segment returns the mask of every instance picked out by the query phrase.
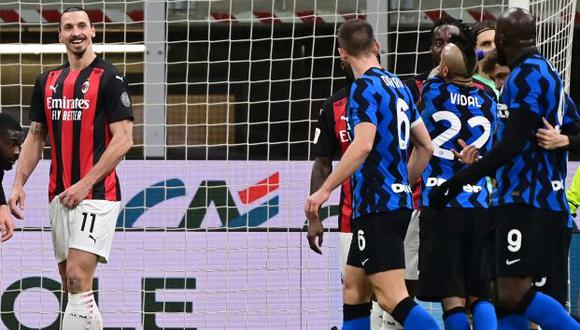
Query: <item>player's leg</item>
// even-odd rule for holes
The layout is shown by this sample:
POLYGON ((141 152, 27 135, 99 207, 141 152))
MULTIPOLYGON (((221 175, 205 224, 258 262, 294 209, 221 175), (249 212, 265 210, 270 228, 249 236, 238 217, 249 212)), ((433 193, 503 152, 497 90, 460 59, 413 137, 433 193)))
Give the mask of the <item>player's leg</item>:
POLYGON ((419 257, 420 233, 420 218, 421 210, 413 210, 407 231, 405 237, 404 243, 405 253, 405 280, 408 293, 411 297, 415 297, 419 273, 418 269, 419 257))
MULTIPOLYGON (((370 311, 371 309, 370 298, 372 291, 363 267, 363 261, 367 259, 366 254, 364 240, 356 239, 351 239, 343 277, 343 329, 347 330, 356 329, 370 329, 370 311)), ((353 219, 351 223, 353 233, 357 233, 362 219, 358 219, 353 219)))
POLYGON ((467 277, 467 291, 469 295, 469 304, 471 311, 474 329, 479 330, 493 330, 497 329, 497 317, 495 308, 491 301, 491 280, 493 277, 488 266, 493 259, 489 256, 490 241, 493 236, 492 232, 496 227, 491 223, 488 210, 480 208, 465 209, 466 213, 464 219, 469 225, 470 237, 466 242, 465 250, 469 251, 466 255, 466 263, 469 267, 467 277))
POLYGON ((452 209, 438 210, 430 208, 426 208, 421 211, 420 222, 420 242, 419 265, 420 269, 417 296, 419 300, 433 302, 441 302, 444 313, 443 317, 446 329, 469 329, 469 323, 465 307, 467 273, 466 259, 469 255, 464 245, 467 240, 466 233, 469 228, 462 209, 452 209))
POLYGON ((66 276, 68 292, 68 301, 63 320, 63 330, 84 329, 102 329, 102 321, 95 302, 92 290, 93 279, 99 257, 92 253, 71 248, 69 251, 66 264, 66 276))
POLYGON ((496 264, 498 275, 497 281, 498 297, 498 305, 514 314, 521 314, 526 318, 538 324, 545 330, 560 329, 580 329, 580 325, 570 316, 560 303, 548 295, 538 292, 531 285, 533 277, 529 274, 541 274, 546 272, 548 253, 553 250, 560 236, 560 230, 567 222, 566 215, 554 212, 523 206, 502 207, 496 214, 497 218, 496 241, 496 264))
POLYGON ((405 284, 405 265, 403 241, 406 233, 411 214, 411 210, 400 210, 391 212, 370 215, 360 224, 365 224, 354 234, 353 241, 360 237, 359 241, 363 243, 367 258, 362 265, 373 287, 374 293, 381 308, 389 313, 401 324, 407 329, 434 329, 438 328, 432 317, 409 297, 405 284))
POLYGON ((63 330, 77 329, 84 324, 89 329, 102 329, 102 319, 93 295, 92 289, 93 279, 98 262, 107 263, 111 247, 117 219, 120 209, 120 203, 101 200, 88 200, 81 202, 75 209, 70 210, 68 220, 70 231, 70 238, 68 244, 68 253, 66 265, 66 274, 69 297, 63 322, 63 330))
MULTIPOLYGON (((49 206, 49 216, 51 227, 51 234, 53 249, 58 266, 60 277, 61 275, 61 284, 62 292, 61 301, 65 301, 64 295, 67 295, 66 261, 68 250, 68 242, 70 238, 70 233, 68 225, 68 219, 69 211, 62 206, 57 195, 51 202, 49 206)), ((62 328, 62 323, 59 327, 62 328)))
MULTIPOLYGON (((352 239, 352 233, 340 232, 339 235, 339 248, 340 256, 341 274, 341 278, 344 285, 345 266, 346 268, 348 255, 352 239)), ((376 299, 372 299, 372 304, 370 318, 371 330, 380 330, 383 323, 383 315, 384 311, 380 307, 376 301, 376 299)), ((391 328, 386 328, 389 330, 391 328)))
POLYGON ((363 268, 347 265, 345 269, 343 296, 343 330, 355 330, 370 329, 371 325, 370 320, 370 312, 371 306, 370 299, 372 292, 371 287, 366 276, 363 268))
POLYGON ((59 273, 61 277, 62 289, 63 292, 66 293, 68 292, 67 286, 66 267, 66 259, 65 261, 58 263, 59 273))
MULTIPOLYGON (((419 221, 421 210, 413 210, 405 237, 404 241, 405 261, 405 283, 409 296, 413 298, 415 297, 419 271, 418 270, 419 249, 420 235, 419 221)), ((396 330, 403 329, 402 325, 393 318, 388 312, 384 312, 383 317, 381 330, 396 330)))
POLYGON ((443 314, 443 319, 446 330, 470 330, 470 326, 465 307, 466 305, 466 299, 463 297, 454 296, 456 297, 444 297, 441 302, 444 313, 443 314))

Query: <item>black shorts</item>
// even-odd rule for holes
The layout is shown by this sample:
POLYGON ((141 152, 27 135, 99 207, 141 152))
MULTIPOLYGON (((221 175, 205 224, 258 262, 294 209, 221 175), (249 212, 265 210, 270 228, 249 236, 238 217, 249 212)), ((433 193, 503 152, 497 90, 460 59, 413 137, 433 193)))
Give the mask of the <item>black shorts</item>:
POLYGON ((495 233, 495 265, 496 277, 528 276, 541 277, 549 275, 552 268, 560 271, 567 259, 567 251, 564 255, 563 233, 567 227, 568 219, 568 214, 544 209, 535 208, 527 205, 515 204, 491 209, 491 217, 496 226, 495 233))
POLYGON ((540 291, 552 297, 561 303, 565 307, 569 307, 568 286, 569 271, 568 262, 569 251, 572 234, 572 228, 563 228, 560 233, 561 233, 559 244, 556 245, 557 248, 552 251, 552 255, 548 261, 549 265, 544 276, 536 276, 534 280, 533 285, 540 291))
POLYGON ((372 274, 395 269, 405 269, 404 244, 404 240, 411 216, 412 210, 408 209, 401 209, 399 210, 383 213, 368 214, 352 220, 352 231, 353 235, 348 255, 347 262, 348 265, 365 269, 366 274, 372 274))
POLYGON ((487 232, 492 226, 488 216, 488 210, 481 208, 446 208, 442 210, 427 208, 422 210, 420 218, 419 282, 417 289, 417 296, 419 300, 437 302, 446 297, 462 297, 473 296, 485 299, 490 298, 490 280, 483 276, 482 259, 484 251, 484 242, 487 232))

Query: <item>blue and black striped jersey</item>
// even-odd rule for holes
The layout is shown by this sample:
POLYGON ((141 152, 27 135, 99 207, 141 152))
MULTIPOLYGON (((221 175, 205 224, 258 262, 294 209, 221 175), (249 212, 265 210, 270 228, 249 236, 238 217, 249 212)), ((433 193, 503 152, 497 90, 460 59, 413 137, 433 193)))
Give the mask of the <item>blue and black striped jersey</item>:
POLYGON ((363 215, 390 211, 402 208, 412 209, 412 199, 407 167, 407 152, 411 127, 421 122, 421 118, 413 101, 411 93, 408 88, 396 75, 379 68, 371 68, 355 82, 351 88, 348 111, 350 135, 355 139, 354 128, 362 122, 368 122, 376 126, 376 134, 373 148, 360 168, 355 171, 352 177, 353 191, 353 218, 357 218, 363 215))
MULTIPOLYGON (((422 118, 433 141, 434 153, 422 177, 421 206, 429 207, 429 194, 432 188, 441 184, 450 178, 466 165, 455 159, 452 149, 458 151, 462 149, 457 140, 462 139, 469 145, 475 145, 479 150, 480 155, 484 155, 492 147, 493 139, 493 133, 496 123, 497 103, 492 95, 477 87, 467 87, 445 82, 445 80, 439 77, 432 78, 424 85, 422 97, 423 105, 422 118)), ((446 207, 463 208, 488 208, 490 192, 485 177, 475 182, 464 186, 460 194, 448 203, 446 207)))
MULTIPOLYGON (((529 139, 520 153, 497 171, 496 178, 498 182, 497 191, 493 198, 492 205, 497 206, 509 204, 526 204, 538 208, 568 212, 568 208, 564 185, 567 167, 567 152, 563 150, 545 150, 538 145, 534 133, 529 139)), ((555 68, 537 52, 523 58, 517 63, 512 66, 512 71, 506 81, 500 102, 507 106, 508 115, 517 111, 525 111, 530 112, 538 117, 538 128, 543 126, 541 118, 545 118, 550 124, 557 128, 578 120, 578 115, 571 108, 564 93, 561 79, 555 68)), ((501 138, 502 132, 497 135, 501 138)))

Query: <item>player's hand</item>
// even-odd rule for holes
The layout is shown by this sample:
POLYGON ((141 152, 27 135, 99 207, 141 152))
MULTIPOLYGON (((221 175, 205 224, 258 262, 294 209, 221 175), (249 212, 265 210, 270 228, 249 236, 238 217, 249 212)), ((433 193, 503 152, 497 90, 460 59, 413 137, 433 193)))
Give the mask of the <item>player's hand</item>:
POLYGON ((569 144, 568 137, 565 135, 560 134, 560 132, 556 129, 544 118, 542 118, 545 128, 541 128, 537 131, 536 135, 539 146, 547 150, 553 150, 561 147, 565 147, 569 144))
POLYGON ((321 188, 307 198, 304 209, 306 216, 308 220, 319 220, 319 211, 322 205, 327 201, 330 196, 330 192, 325 190, 321 188))
POLYGON ((9 207, 5 205, 1 205, 3 206, 0 206, 0 218, 1 242, 4 242, 12 238, 14 231, 14 226, 9 207))
POLYGON ((479 149, 472 145, 467 145, 465 141, 459 138, 458 142, 459 144, 462 148, 461 152, 457 152, 456 150, 452 149, 451 150, 457 159, 461 162, 467 164, 473 164, 479 157, 478 152, 479 154, 479 149))
POLYGON ((462 189, 462 185, 453 177, 439 186, 433 188, 429 194, 429 206, 435 208, 439 209, 443 208, 454 198, 460 193, 462 189))
POLYGON ((314 220, 309 220, 308 225, 308 232, 307 237, 311 250, 321 255, 322 253, 321 247, 323 242, 323 235, 324 229, 322 223, 319 219, 312 219, 314 220))
POLYGON ((23 187, 19 186, 20 187, 13 187, 10 198, 8 203, 10 211, 17 219, 24 219, 23 212, 25 205, 25 193, 23 187))
POLYGON ((87 184, 84 180, 80 180, 60 194, 59 193, 59 198, 62 205, 67 208, 72 209, 74 208, 84 200, 88 194, 91 188, 89 184, 87 184))

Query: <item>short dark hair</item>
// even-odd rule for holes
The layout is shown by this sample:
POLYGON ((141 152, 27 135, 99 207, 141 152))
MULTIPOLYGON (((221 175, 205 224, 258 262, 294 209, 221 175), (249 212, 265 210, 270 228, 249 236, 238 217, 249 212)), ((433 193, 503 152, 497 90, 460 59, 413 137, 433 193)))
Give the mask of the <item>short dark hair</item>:
POLYGON ((465 26, 462 21, 462 20, 454 18, 454 17, 448 15, 440 18, 435 21, 431 29, 431 35, 433 35, 435 31, 436 30, 440 27, 445 25, 449 25, 457 27, 461 31, 465 30, 465 26))
POLYGON ((72 12, 76 12, 81 11, 86 13, 88 18, 89 18, 89 25, 92 26, 92 22, 91 21, 90 16, 86 10, 84 8, 76 6, 71 6, 73 7, 69 7, 63 10, 59 19, 59 31, 62 23, 62 16, 66 13, 72 12))
POLYGON ((452 35, 448 43, 452 43, 459 48, 463 55, 464 63, 467 73, 471 77, 475 73, 477 64, 477 59, 476 54, 472 36, 471 37, 470 33, 466 34, 452 35))
POLYGON ((368 22, 360 19, 352 19, 345 22, 338 30, 337 34, 339 47, 344 49, 348 54, 356 57, 372 50, 373 44, 375 40, 372 27, 368 22))
POLYGON ((0 113, 0 136, 5 136, 7 132, 7 131, 11 130, 18 131, 22 131, 22 127, 21 127, 20 123, 11 116, 5 113, 0 113))
POLYGON ((478 35, 482 33, 483 32, 490 30, 495 30, 496 21, 492 20, 484 20, 486 21, 481 21, 474 24, 471 29, 471 32, 473 36, 474 40, 475 43, 477 40, 478 35))

